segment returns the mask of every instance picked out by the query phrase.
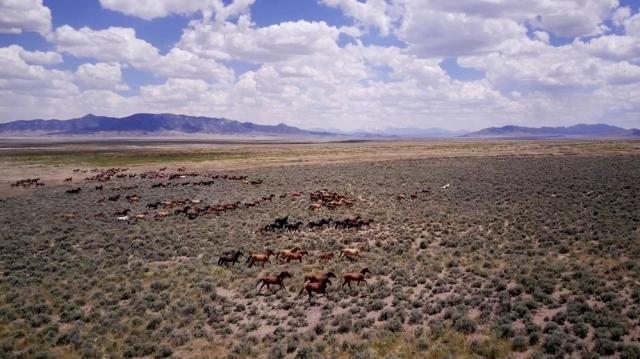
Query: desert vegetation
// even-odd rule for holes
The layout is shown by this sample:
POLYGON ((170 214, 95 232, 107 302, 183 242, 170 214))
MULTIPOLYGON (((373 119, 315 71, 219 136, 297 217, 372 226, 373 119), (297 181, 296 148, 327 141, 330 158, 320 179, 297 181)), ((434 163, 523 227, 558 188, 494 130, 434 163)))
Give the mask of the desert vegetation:
POLYGON ((608 155, 471 157, 416 159, 262 168, 226 171, 166 168, 143 173, 134 169, 118 170, 102 181, 84 179, 106 172, 70 172, 71 182, 33 187, 18 196, 0 199, 0 357, 231 357, 299 358, 452 357, 601 357, 637 358, 640 353, 640 159, 637 155, 608 155), (330 272, 335 275, 310 281, 308 275, 330 272), (266 262, 254 260, 266 254, 266 262))

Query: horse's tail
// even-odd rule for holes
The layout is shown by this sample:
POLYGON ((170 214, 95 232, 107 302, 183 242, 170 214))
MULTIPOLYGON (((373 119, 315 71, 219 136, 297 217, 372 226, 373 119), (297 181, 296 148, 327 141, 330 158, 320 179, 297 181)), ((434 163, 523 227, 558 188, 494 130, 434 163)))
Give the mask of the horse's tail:
POLYGON ((263 279, 259 279, 256 285, 257 287, 263 280, 263 279))

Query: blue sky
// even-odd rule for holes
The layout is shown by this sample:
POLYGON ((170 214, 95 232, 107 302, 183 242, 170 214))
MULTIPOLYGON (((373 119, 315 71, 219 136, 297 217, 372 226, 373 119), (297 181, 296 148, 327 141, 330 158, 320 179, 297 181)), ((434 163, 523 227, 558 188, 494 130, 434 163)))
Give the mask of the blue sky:
POLYGON ((466 0, 450 3, 428 0, 188 0, 82 0, 25 0, 19 4, 0 2, 0 12, 7 15, 0 20, 0 59, 3 63, 0 108, 0 122, 34 118, 72 118, 88 112, 109 115, 124 115, 136 112, 166 112, 219 116, 262 123, 285 123, 308 128, 374 129, 388 127, 439 127, 453 129, 471 129, 508 124, 540 126, 599 122, 639 128, 640 92, 640 21, 638 1, 595 0, 546 2, 534 0, 524 6, 518 0, 504 0, 500 3, 466 0))

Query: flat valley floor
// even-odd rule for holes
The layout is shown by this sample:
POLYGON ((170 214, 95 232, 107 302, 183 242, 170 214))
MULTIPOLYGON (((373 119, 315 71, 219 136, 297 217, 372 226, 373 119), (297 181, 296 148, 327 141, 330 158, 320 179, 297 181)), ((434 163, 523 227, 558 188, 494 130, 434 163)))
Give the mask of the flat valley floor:
POLYGON ((314 358, 587 357, 640 358, 640 141, 449 141, 333 143, 63 143, 30 144, 1 142, 0 167, 3 188, 0 210, 0 357, 39 357, 314 358), (305 274, 322 271, 336 273, 324 296, 300 294, 305 274), (248 255, 297 247, 309 252, 298 262, 271 257, 266 265, 247 266, 248 255), (288 271, 284 289, 259 290, 259 277, 288 271), (342 274, 368 268, 367 285, 342 286, 342 274), (299 230, 260 230, 283 216, 292 224, 301 222, 299 230), (222 253, 238 250, 245 255, 229 268, 217 264, 222 253), (9 182, 39 176, 46 186, 18 189, 9 182), (125 168, 103 182, 85 180, 110 167, 125 168), (309 195, 322 190, 343 200, 313 201, 309 195), (350 260, 340 256, 342 250, 356 247, 362 254, 350 260), (360 225, 335 227, 335 221, 360 218, 360 225), (308 223, 330 218, 332 224, 310 229, 308 223), (321 254, 334 254, 322 261, 321 254))

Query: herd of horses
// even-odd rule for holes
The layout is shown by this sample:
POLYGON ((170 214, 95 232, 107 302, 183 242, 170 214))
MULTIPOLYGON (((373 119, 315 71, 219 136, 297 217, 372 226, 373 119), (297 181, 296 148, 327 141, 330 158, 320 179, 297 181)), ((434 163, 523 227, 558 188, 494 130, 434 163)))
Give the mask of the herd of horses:
POLYGON ((11 187, 21 187, 26 188, 34 186, 35 187, 43 186, 46 185, 42 182, 40 182, 40 178, 28 178, 19 180, 16 181, 11 183, 11 187))
MULTIPOLYGON (((271 194, 256 200, 213 205, 202 205, 199 199, 185 199, 149 202, 145 206, 146 212, 135 214, 129 208, 113 211, 116 221, 135 221, 145 219, 151 210, 155 210, 154 219, 161 219, 169 216, 183 215, 190 219, 207 214, 219 214, 241 208, 252 208, 264 202, 270 202, 275 198, 300 198, 305 193, 301 191, 277 195, 271 194)), ((359 216, 335 220, 331 218, 324 218, 306 223, 289 221, 289 215, 275 220, 259 229, 263 232, 275 232, 279 231, 296 232, 306 227, 310 230, 328 228, 358 230, 373 223, 372 219, 365 220, 359 216)), ((167 180, 194 178, 201 175, 195 172, 186 172, 186 168, 179 168, 176 173, 167 172, 166 167, 158 170, 135 174, 125 173, 128 168, 112 168, 104 170, 91 170, 95 175, 84 179, 90 182, 102 182, 94 187, 94 191, 101 191, 105 189, 102 183, 118 178, 169 179, 167 180)), ((246 265, 252 267, 258 265, 264 268, 274 256, 279 263, 301 262, 311 254, 302 248, 297 247, 276 252, 269 249, 262 253, 247 254, 246 265)), ((325 190, 309 192, 309 199, 312 203, 309 209, 314 210, 323 208, 334 209, 343 206, 350 207, 356 202, 345 195, 325 190)), ((331 278, 338 278, 334 272, 306 273, 298 297, 306 291, 310 302, 314 294, 327 296, 327 289, 331 284, 331 278)), ((168 182, 152 183, 151 188, 162 188, 172 186, 210 186, 214 184, 214 180, 223 179, 241 181, 246 184, 257 185, 261 184, 263 180, 250 180, 248 176, 208 175, 206 179, 198 181, 168 182)), ((277 275, 265 275, 258 278, 259 294, 265 285, 270 292, 274 286, 276 290, 285 289, 284 281, 292 277, 289 272, 283 271, 277 275)), ((368 285, 365 276, 371 273, 367 267, 357 272, 347 272, 342 274, 342 289, 347 285, 350 289, 352 282, 368 285)), ((237 263, 244 254, 240 251, 231 251, 221 255, 218 260, 218 265, 228 267, 237 263)), ((117 202, 123 198, 131 204, 137 204, 142 198, 136 194, 125 195, 120 193, 101 198, 99 202, 106 201, 117 202)), ((339 252, 338 257, 353 261, 361 257, 361 251, 357 248, 345 248, 339 252)), ((336 256, 332 251, 317 254, 319 261, 328 261, 336 256)), ((77 218, 77 213, 67 213, 62 216, 68 221, 77 218)), ((69 194, 77 194, 83 191, 81 187, 65 190, 69 194)), ((113 191, 134 189, 139 186, 113 187, 113 191)), ((97 213, 96 217, 105 217, 104 213, 97 213)), ((86 173, 86 170, 78 170, 73 173, 86 173)))
MULTIPOLYGON (((298 294, 298 298, 305 290, 308 295, 308 301, 312 300, 313 293, 326 296, 327 285, 331 285, 330 278, 337 278, 334 272, 314 272, 305 274, 302 288, 298 294)), ((278 252, 269 249, 262 253, 256 253, 248 255, 246 262, 250 267, 257 263, 261 263, 263 268, 272 255, 289 263, 292 259, 302 261, 303 256, 308 255, 307 251, 297 247, 292 249, 285 249, 278 252)), ((293 276, 287 271, 283 271, 276 275, 268 275, 260 276, 256 285, 260 285, 257 293, 260 293, 265 285, 270 292, 272 286, 277 286, 276 291, 280 289, 286 290, 284 280, 293 276)), ((341 287, 343 290, 345 285, 350 288, 353 281, 359 285, 363 283, 368 286, 366 279, 366 275, 371 273, 366 267, 357 272, 347 272, 342 274, 343 283, 341 287)), ((236 263, 239 263, 239 258, 245 254, 237 250, 224 253, 218 258, 218 265, 227 267, 232 266, 236 263)), ((360 256, 360 250, 356 248, 345 248, 340 252, 340 256, 345 258, 352 259, 360 256)))
MULTIPOLYGON (((321 229, 327 227, 327 228, 344 229, 354 229, 359 230, 363 227, 368 227, 375 221, 372 219, 362 219, 359 215, 352 218, 345 218, 341 220, 334 220, 331 218, 307 222, 306 228, 313 230, 317 228, 321 229)), ((260 228, 260 232, 274 232, 278 231, 295 232, 300 231, 304 223, 300 221, 293 223, 289 223, 289 218, 287 217, 277 218, 272 222, 260 228)))

